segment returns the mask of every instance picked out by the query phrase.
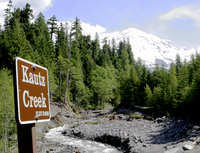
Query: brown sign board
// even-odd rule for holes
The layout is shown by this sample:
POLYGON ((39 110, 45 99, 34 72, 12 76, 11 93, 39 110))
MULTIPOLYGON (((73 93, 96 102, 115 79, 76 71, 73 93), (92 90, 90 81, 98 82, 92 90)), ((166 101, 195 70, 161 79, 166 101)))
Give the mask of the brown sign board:
POLYGON ((49 96, 48 75, 48 70, 45 68, 39 65, 30 62, 21 58, 17 57, 15 59, 14 57, 15 73, 15 83, 16 81, 15 87, 16 103, 18 120, 20 124, 27 124, 39 122, 49 121, 50 119, 50 109, 49 96))

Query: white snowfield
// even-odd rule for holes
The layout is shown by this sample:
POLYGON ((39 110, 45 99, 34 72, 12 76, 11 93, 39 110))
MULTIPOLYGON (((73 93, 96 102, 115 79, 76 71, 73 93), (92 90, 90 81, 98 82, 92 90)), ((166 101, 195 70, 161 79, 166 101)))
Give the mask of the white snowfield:
MULTIPOLYGON (((184 47, 177 46, 171 41, 162 39, 158 37, 151 34, 148 34, 144 32, 137 29, 131 28, 128 29, 121 32, 103 33, 100 34, 100 38, 101 40, 106 37, 108 38, 106 39, 111 41, 114 38, 116 40, 117 46, 120 41, 127 40, 128 37, 132 48, 133 53, 135 59, 141 58, 150 69, 155 67, 156 63, 160 66, 164 65, 166 69, 170 69, 170 64, 175 61, 176 54, 180 55, 182 62, 185 59, 190 62, 190 58, 191 54, 196 54, 196 52, 200 53, 200 46, 196 51, 194 48, 188 49, 184 47)), ((101 46, 103 45, 102 43, 101 46)))

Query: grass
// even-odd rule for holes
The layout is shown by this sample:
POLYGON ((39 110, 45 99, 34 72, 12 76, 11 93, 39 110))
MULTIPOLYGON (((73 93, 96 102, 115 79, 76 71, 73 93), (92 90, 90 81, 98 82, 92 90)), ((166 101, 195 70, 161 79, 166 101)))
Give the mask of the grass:
POLYGON ((100 123, 102 122, 100 121, 96 121, 98 122, 86 122, 83 124, 91 125, 89 124, 96 125, 100 123))
POLYGON ((86 119, 86 116, 82 116, 81 119, 86 119))
POLYGON ((44 137, 44 133, 36 132, 36 136, 40 138, 43 138, 44 137))
POLYGON ((50 129, 52 129, 54 128, 48 125, 46 126, 50 129))
POLYGON ((131 118, 136 119, 143 119, 145 117, 142 115, 132 115, 131 118))
POLYGON ((132 119, 140 119, 144 118, 144 116, 139 114, 138 116, 138 114, 134 112, 131 116, 132 119))

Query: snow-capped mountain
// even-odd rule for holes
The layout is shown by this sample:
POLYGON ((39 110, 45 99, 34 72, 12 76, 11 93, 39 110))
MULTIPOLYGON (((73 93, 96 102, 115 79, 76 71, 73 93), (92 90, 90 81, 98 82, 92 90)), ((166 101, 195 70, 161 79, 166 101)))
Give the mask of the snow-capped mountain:
POLYGON ((151 34, 148 34, 139 30, 132 28, 128 28, 130 29, 124 30, 121 32, 105 33, 101 33, 100 35, 100 39, 107 37, 108 40, 112 40, 114 37, 117 43, 117 44, 124 39, 126 40, 128 37, 132 48, 133 53, 135 59, 141 58, 150 69, 154 68, 157 63, 160 66, 164 65, 166 69, 169 69, 171 62, 175 61, 176 54, 179 54, 183 62, 185 58, 188 62, 190 59, 190 55, 200 51, 200 47, 198 50, 193 49, 195 48, 189 49, 188 49, 184 47, 176 46, 172 41, 161 39, 158 37, 151 34))

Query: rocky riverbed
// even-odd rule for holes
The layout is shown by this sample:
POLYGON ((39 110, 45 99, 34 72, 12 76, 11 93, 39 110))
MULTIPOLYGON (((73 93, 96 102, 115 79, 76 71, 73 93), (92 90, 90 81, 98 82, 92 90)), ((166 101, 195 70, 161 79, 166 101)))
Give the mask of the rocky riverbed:
MULTIPOLYGON (((191 124, 189 120, 185 119, 177 118, 172 118, 162 117, 154 119, 150 116, 148 116, 152 114, 146 114, 143 110, 138 108, 132 111, 128 110, 121 110, 117 112, 110 112, 111 108, 107 107, 108 108, 104 110, 94 111, 80 111, 78 116, 72 112, 74 111, 67 110, 65 105, 56 105, 52 106, 52 118, 51 122, 36 125, 36 131, 41 134, 42 133, 48 132, 50 128, 64 125, 68 125, 65 129, 60 131, 64 137, 65 136, 87 140, 96 141, 112 145, 122 152, 141 153, 173 153, 190 152, 196 153, 200 152, 200 127, 196 125, 191 124)), ((87 150, 82 150, 71 145, 65 145, 62 143, 48 140, 45 136, 41 136, 37 138, 38 152, 43 152, 47 151, 52 152, 87 152, 87 150)))

